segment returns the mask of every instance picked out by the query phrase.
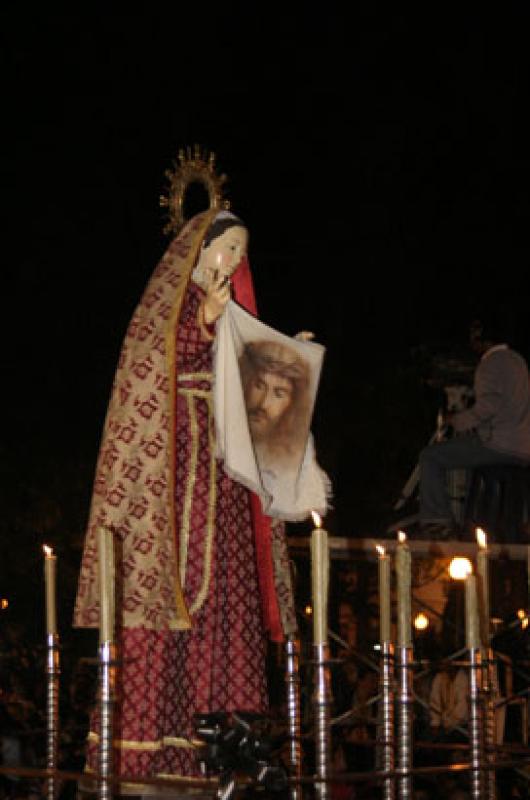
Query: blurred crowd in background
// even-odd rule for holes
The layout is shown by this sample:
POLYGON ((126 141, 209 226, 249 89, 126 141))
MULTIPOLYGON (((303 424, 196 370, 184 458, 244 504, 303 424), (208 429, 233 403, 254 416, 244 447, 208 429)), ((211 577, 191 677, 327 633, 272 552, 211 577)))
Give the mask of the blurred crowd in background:
MULTIPOLYGON (((0 764, 5 767, 46 768, 46 651, 43 644, 31 641, 23 625, 3 614, 1 619, 0 638, 0 764)), ((66 645, 61 649, 60 733, 59 768, 66 770, 81 771, 84 763, 84 750, 90 712, 96 696, 97 669, 95 660, 81 657, 66 645)), ((0 776, 0 797, 15 800, 22 798, 40 798, 44 794, 41 781, 9 774, 0 776)), ((61 798, 74 797, 75 786, 66 782, 60 789, 61 798)))

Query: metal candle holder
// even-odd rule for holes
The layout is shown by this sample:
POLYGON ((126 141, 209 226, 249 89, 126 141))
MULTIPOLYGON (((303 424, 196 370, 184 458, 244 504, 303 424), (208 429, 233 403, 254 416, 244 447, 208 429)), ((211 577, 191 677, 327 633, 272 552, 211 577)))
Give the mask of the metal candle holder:
POLYGON ((470 694, 469 733, 471 768, 471 797, 475 800, 481 800, 483 787, 484 743, 482 717, 482 662, 480 650, 476 648, 469 648, 469 674, 470 694))
MULTIPOLYGON (((47 660, 46 664, 47 686, 47 709, 46 714, 47 726, 47 753, 46 766, 50 773, 54 773, 58 767, 59 723, 59 680, 60 672, 59 637, 57 633, 48 633, 47 638, 47 660)), ((47 800, 56 800, 58 786, 55 774, 50 774, 46 782, 46 792, 47 800)))
POLYGON ((486 759, 489 768, 488 769, 486 779, 486 791, 488 800, 496 800, 496 792, 495 754, 496 742, 496 729, 495 706, 495 699, 498 693, 497 688, 497 679, 495 665, 494 654, 492 648, 486 648, 484 655, 482 678, 483 682, 482 686, 485 703, 484 704, 484 740, 486 759))
POLYGON ((329 776, 329 769, 331 745, 330 728, 331 684, 329 669, 329 649, 327 643, 314 644, 315 683, 314 690, 314 712, 316 763, 316 774, 318 778, 325 779, 316 783, 316 793, 318 800, 327 800, 329 793, 326 780, 329 776))
MULTIPOLYGON (((285 676, 287 700, 288 733, 289 749, 289 764, 292 777, 300 778, 302 771, 301 746, 300 740, 301 732, 300 703, 300 688, 299 661, 300 645, 298 640, 293 636, 287 636, 285 645, 286 657, 286 669, 285 676)), ((291 800, 301 800, 301 785, 291 785, 290 792, 291 800)))
MULTIPOLYGON (((413 651, 412 647, 398 646, 397 651, 396 669, 397 677, 397 740, 396 745, 397 759, 397 770, 409 771, 413 765, 413 694, 412 687, 413 651)), ((398 794, 399 800, 412 800, 412 779, 409 773, 398 777, 398 794)))
POLYGON ((116 679, 116 656, 115 645, 109 641, 105 641, 100 646, 99 654, 100 664, 100 732, 98 758, 99 779, 98 784, 98 800, 111 800, 113 793, 114 762, 113 753, 113 715, 115 699, 116 679))
MULTIPOLYGON (((378 769, 387 772, 394 771, 394 651, 392 642, 385 641, 381 645, 381 657, 382 665, 380 673, 380 692, 381 696, 378 744, 378 769)), ((394 800, 395 794, 395 782, 393 778, 386 778, 383 784, 383 800, 394 800)))

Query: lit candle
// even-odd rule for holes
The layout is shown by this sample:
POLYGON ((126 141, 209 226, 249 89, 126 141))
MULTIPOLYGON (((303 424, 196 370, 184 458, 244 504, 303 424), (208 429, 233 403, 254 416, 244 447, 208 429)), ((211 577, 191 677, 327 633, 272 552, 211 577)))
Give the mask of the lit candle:
POLYGON ((391 609, 390 586, 390 559, 383 546, 377 544, 376 548, 379 556, 378 561, 379 587, 380 619, 380 643, 390 642, 391 638, 391 609))
POLYGON ((425 631, 429 626, 429 619, 423 612, 419 612, 414 619, 414 628, 418 631, 425 631))
POLYGON ((100 607, 100 644, 107 642, 113 641, 114 633, 114 553, 112 532, 103 527, 97 529, 98 545, 100 591, 99 593, 100 607))
POLYGON ((56 597, 56 557, 53 552, 52 548, 44 544, 43 549, 45 557, 44 564, 45 591, 46 603, 46 630, 48 635, 52 635, 57 634, 56 597))
POLYGON ((454 580, 464 580, 468 575, 472 573, 472 566, 470 560, 464 557, 454 557, 449 564, 449 575, 454 580))
POLYGON ((486 533, 480 528, 476 528, 476 537, 478 545, 477 562, 477 568, 478 590, 480 602, 481 616, 481 626, 482 640, 485 646, 489 646, 490 611, 489 604, 489 557, 487 545, 487 538, 486 533))
POLYGON ((315 527, 312 532, 311 545, 312 580, 313 612, 313 638, 314 644, 325 644, 327 640, 327 618, 329 567, 329 560, 328 537, 327 531, 322 528, 320 516, 316 512, 312 512, 315 527))
POLYGON ((406 542, 406 534, 399 530, 398 535, 398 543, 396 547, 396 552, 395 563, 397 582, 397 645, 400 647, 412 647, 411 608, 411 555, 410 550, 406 542))
POLYGON ((466 625, 466 647, 469 649, 476 649, 480 647, 480 626, 479 621, 477 597, 476 576, 470 573, 465 580, 465 603, 466 625))

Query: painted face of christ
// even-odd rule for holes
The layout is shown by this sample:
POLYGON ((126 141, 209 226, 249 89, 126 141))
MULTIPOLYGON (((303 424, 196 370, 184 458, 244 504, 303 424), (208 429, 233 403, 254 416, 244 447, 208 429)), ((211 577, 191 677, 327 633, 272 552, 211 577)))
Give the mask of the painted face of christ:
POLYGON ((252 436, 255 442, 266 439, 272 434, 277 425, 292 403, 294 386, 291 380, 280 375, 264 371, 258 371, 249 381, 246 388, 246 401, 249 425, 252 436))
POLYGON ((307 437, 309 422, 309 369, 307 364, 290 345, 274 341, 263 340, 247 343, 240 358, 240 365, 249 429, 260 463, 290 464, 295 469, 301 462, 307 437))

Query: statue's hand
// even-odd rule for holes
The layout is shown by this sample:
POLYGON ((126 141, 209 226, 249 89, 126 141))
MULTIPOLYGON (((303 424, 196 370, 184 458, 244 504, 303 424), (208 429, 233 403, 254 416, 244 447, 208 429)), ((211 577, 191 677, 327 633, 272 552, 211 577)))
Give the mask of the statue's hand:
POLYGON ((206 296, 203 305, 204 315, 204 319, 207 325, 211 325, 219 318, 231 296, 230 281, 228 276, 216 272, 212 273, 208 287, 206 291, 206 296))
POLYGON ((315 336, 314 333, 307 331, 301 331, 294 336, 295 339, 301 341, 309 341, 313 340, 315 336))

